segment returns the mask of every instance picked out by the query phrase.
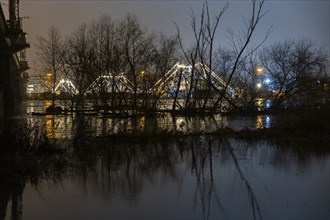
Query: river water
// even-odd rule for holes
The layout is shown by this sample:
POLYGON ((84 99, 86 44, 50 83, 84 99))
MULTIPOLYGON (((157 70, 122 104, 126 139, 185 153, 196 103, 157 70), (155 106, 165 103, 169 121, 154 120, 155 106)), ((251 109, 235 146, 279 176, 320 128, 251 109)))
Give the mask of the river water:
MULTIPOLYGON (((113 134, 126 128, 131 130, 135 126, 143 132, 148 132, 149 123, 147 119, 138 118, 136 123, 130 121, 120 122, 95 116, 88 120, 87 127, 94 131, 92 138, 82 143, 68 141, 73 136, 72 132, 75 128, 73 116, 58 116, 54 119, 47 116, 28 116, 23 119, 32 122, 45 123, 46 133, 70 152, 61 159, 70 162, 59 170, 50 167, 50 172, 36 180, 26 180, 18 193, 12 193, 5 210, 5 219, 330 219, 330 150, 322 150, 326 143, 320 141, 278 140, 242 140, 211 135, 184 136, 173 138, 152 138, 145 140, 134 140, 98 138, 105 134, 113 134)), ((244 128, 257 128, 271 122, 271 116, 204 119, 196 119, 177 118, 167 123, 159 123, 151 129, 182 129, 182 132, 191 132, 200 129, 204 131, 212 130, 218 126, 229 126, 238 130, 244 128)))
MULTIPOLYGON (((242 116, 221 116, 220 114, 209 117, 185 117, 179 116, 173 117, 166 112, 155 117, 141 116, 133 118, 119 118, 121 119, 101 115, 83 116, 90 129, 96 136, 128 132, 137 131, 149 134, 172 131, 186 133, 207 133, 212 132, 220 128, 228 127, 235 130, 250 129, 268 128, 275 122, 275 118, 270 115, 242 116)), ((65 115, 59 115, 55 116, 49 115, 43 117, 31 115, 31 113, 44 113, 48 102, 42 101, 28 101, 23 105, 24 110, 21 111, 30 115, 27 117, 28 123, 34 123, 34 122, 46 125, 47 133, 51 133, 50 130, 58 137, 71 137, 71 132, 77 120, 77 116, 65 115)), ((26 120, 24 115, 24 120, 26 120)))

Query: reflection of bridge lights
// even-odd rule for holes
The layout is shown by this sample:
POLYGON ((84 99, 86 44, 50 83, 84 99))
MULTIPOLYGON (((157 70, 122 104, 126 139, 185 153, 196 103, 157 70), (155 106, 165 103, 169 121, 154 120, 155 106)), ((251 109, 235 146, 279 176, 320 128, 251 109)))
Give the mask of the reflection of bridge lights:
POLYGON ((260 115, 258 115, 256 119, 256 129, 260 129, 263 128, 263 117, 260 115))
POLYGON ((265 123, 265 128, 270 128, 271 124, 271 120, 269 116, 266 116, 265 123))
POLYGON ((272 124, 272 120, 270 116, 266 115, 267 116, 258 115, 256 119, 256 129, 269 128, 270 128, 271 124, 272 124))
POLYGON ((183 118, 178 118, 176 121, 176 129, 183 132, 187 131, 187 124, 185 119, 183 118))
POLYGON ((145 128, 145 116, 142 116, 140 119, 139 124, 139 128, 141 132, 144 132, 145 128))

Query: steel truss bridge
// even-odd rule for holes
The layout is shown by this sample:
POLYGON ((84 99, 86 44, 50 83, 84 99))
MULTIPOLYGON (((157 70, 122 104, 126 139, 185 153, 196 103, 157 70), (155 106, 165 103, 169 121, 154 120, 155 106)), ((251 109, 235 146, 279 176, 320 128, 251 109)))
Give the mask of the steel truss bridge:
MULTIPOLYGON (((137 93, 156 93, 163 97, 169 98, 173 97, 175 92, 177 92, 179 98, 185 96, 190 89, 192 94, 198 91, 205 91, 211 84, 211 88, 221 92, 226 87, 226 94, 231 97, 235 95, 235 90, 229 85, 218 75, 209 68, 201 63, 194 64, 194 69, 191 65, 187 65, 176 63, 169 71, 150 88, 146 91, 137 88, 137 93)), ((109 73, 98 77, 88 86, 84 93, 84 95, 103 92, 110 93, 132 93, 134 86, 123 73, 117 74, 109 73)), ((73 95, 77 95, 79 94, 78 90, 71 80, 67 79, 61 79, 55 88, 55 92, 65 92, 73 95)))

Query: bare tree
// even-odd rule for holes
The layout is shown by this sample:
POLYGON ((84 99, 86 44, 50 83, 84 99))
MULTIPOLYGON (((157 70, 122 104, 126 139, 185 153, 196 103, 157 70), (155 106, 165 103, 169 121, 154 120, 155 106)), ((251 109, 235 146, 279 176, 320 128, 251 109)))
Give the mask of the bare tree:
MULTIPOLYGON (((200 59, 202 64, 203 71, 206 73, 207 89, 202 108, 205 109, 207 103, 211 95, 211 89, 213 84, 212 81, 211 76, 211 72, 214 68, 215 50, 215 40, 216 34, 219 28, 220 21, 222 17, 228 8, 229 7, 229 3, 226 4, 218 13, 212 20, 209 9, 208 3, 206 0, 206 20, 204 24, 203 38, 199 55, 200 55, 200 59), (207 66, 209 68, 204 68, 207 66)), ((202 16, 200 17, 203 17, 204 12, 202 12, 202 16)))
MULTIPOLYGON (((92 65, 92 69, 93 73, 90 74, 90 81, 94 82, 93 81, 98 78, 106 75, 113 76, 118 70, 118 62, 116 62, 117 57, 116 50, 114 50, 116 37, 115 32, 116 29, 115 24, 109 16, 102 16, 98 21, 94 22, 90 25, 89 32, 89 42, 91 46, 92 65)), ((107 108, 109 104, 108 101, 110 98, 109 88, 107 87, 110 85, 103 80, 99 80, 97 84, 97 94, 95 94, 96 99, 95 100, 98 106, 98 102, 100 99, 102 106, 107 108)), ((109 78, 110 81, 115 78, 109 78)), ((113 81, 111 84, 114 85, 113 81)))
POLYGON ((299 101, 302 105, 307 103, 307 97, 314 96, 315 101, 315 89, 320 88, 319 81, 326 75, 327 57, 323 50, 315 47, 315 45, 310 39, 301 39, 299 40, 287 40, 283 42, 276 43, 267 48, 264 49, 260 56, 261 61, 263 66, 272 79, 273 83, 273 88, 276 92, 274 94, 272 107, 276 109, 282 107, 285 102, 299 101))
POLYGON ((232 78, 232 84, 236 89, 235 95, 235 99, 232 100, 237 109, 245 111, 250 110, 254 111, 256 106, 255 105, 258 95, 260 95, 260 88, 257 86, 260 81, 261 76, 259 72, 257 71, 260 67, 259 62, 257 58, 257 54, 252 54, 248 58, 244 60, 238 68, 238 72, 241 72, 232 78))
POLYGON ((139 82, 140 78, 144 76, 143 72, 146 72, 149 66, 153 56, 154 52, 154 35, 147 34, 147 31, 142 29, 137 21, 136 17, 132 15, 127 15, 118 25, 117 33, 118 47, 121 52, 123 60, 122 72, 126 73, 132 81, 133 87, 132 102, 132 106, 133 114, 135 114, 138 106, 138 92, 142 93, 145 91, 139 91, 139 82))
POLYGON ((76 88, 79 94, 74 94, 70 97, 71 99, 71 110, 75 109, 78 110, 83 104, 85 97, 85 93, 87 88, 90 84, 90 75, 92 75, 92 66, 91 45, 88 37, 89 33, 88 28, 86 24, 82 24, 71 34, 68 40, 68 46, 65 54, 64 55, 65 59, 65 63, 66 77, 72 81, 76 88))
POLYGON ((232 81, 236 76, 240 74, 238 70, 245 60, 255 52, 265 41, 268 37, 271 32, 271 28, 269 28, 266 34, 264 39, 256 46, 249 48, 251 44, 252 38, 257 27, 260 21, 268 12, 264 12, 263 8, 265 0, 252 0, 252 11, 249 19, 245 20, 245 29, 241 33, 243 34, 236 35, 234 32, 230 32, 228 36, 232 44, 233 51, 235 55, 234 61, 229 73, 225 87, 219 91, 219 97, 214 105, 214 109, 219 108, 219 106, 221 110, 223 100, 226 100, 232 107, 238 108, 228 95, 228 90, 232 81))
MULTIPOLYGON (((206 39, 205 17, 205 4, 203 4, 202 11, 200 17, 200 21, 198 22, 196 17, 193 11, 191 17, 191 27, 193 32, 194 40, 195 41, 192 47, 188 49, 188 50, 184 48, 183 42, 178 25, 176 25, 181 49, 185 58, 187 62, 191 67, 190 73, 189 80, 184 86, 189 88, 186 88, 185 100, 184 109, 190 109, 195 108, 195 101, 193 100, 192 93, 195 88, 194 84, 196 83, 196 78, 200 77, 196 72, 196 64, 200 61, 199 57, 203 57, 202 55, 204 51, 204 47, 206 42, 205 37, 206 39)), ((177 95, 180 87, 181 87, 181 80, 182 74, 180 74, 180 78, 178 84, 177 90, 175 93, 176 95, 174 101, 173 106, 175 109, 177 95)), ((207 8, 207 13, 209 12, 207 8)))
POLYGON ((152 96, 147 98, 151 100, 150 110, 155 110, 159 107, 158 105, 160 100, 164 94, 164 90, 165 82, 161 87, 153 88, 156 82, 161 79, 165 80, 166 74, 170 69, 174 66, 178 59, 178 42, 176 37, 168 37, 164 34, 160 33, 156 38, 154 49, 154 56, 151 61, 152 65, 150 68, 149 72, 152 72, 154 74, 149 74, 146 80, 148 80, 148 84, 147 88, 152 90, 152 96))
POLYGON ((60 33, 58 29, 53 26, 49 29, 47 36, 39 36, 38 39, 37 50, 38 48, 37 56, 38 56, 42 71, 46 74, 47 79, 46 84, 52 95, 51 98, 51 106, 55 109, 55 103, 56 97, 55 88, 59 78, 62 73, 63 75, 63 52, 66 46, 65 42, 63 41, 60 33))
POLYGON ((232 34, 230 39, 233 47, 230 58, 230 61, 226 60, 227 64, 230 63, 230 67, 226 66, 225 73, 221 73, 226 76, 226 82, 220 87, 215 84, 212 79, 212 70, 218 68, 215 61, 217 56, 222 53, 222 49, 217 50, 216 33, 219 31, 221 19, 229 6, 228 2, 212 19, 207 0, 203 6, 199 21, 193 13, 192 14, 191 25, 195 42, 191 50, 186 50, 183 45, 178 26, 177 26, 180 43, 184 56, 189 64, 192 66, 192 70, 189 91, 186 100, 186 107, 196 106, 196 100, 190 101, 191 93, 200 84, 196 81, 202 80, 206 83, 205 95, 202 104, 198 107, 205 111, 207 104, 212 106, 211 112, 215 112, 223 106, 223 102, 224 100, 231 105, 236 106, 234 101, 232 99, 233 91, 227 91, 232 88, 230 86, 239 74, 239 70, 242 66, 243 61, 256 51, 269 35, 270 31, 268 31, 263 41, 252 49, 248 50, 253 35, 260 20, 267 12, 263 12, 264 0, 252 0, 252 12, 249 19, 245 21, 245 30, 242 31, 240 35, 236 35, 232 34), (196 64, 201 62, 201 66, 205 75, 198 72, 202 70, 196 69, 196 64), (215 93, 216 95, 211 95, 215 93))

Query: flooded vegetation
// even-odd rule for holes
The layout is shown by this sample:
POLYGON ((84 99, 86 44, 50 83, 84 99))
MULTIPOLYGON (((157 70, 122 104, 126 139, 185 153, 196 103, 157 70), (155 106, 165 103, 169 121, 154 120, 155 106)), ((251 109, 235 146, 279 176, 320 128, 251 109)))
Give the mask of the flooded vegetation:
MULTIPOLYGON (((0 196, 1 219, 127 219, 135 218, 146 219, 264 219, 275 218, 324 219, 329 217, 330 193, 329 185, 330 159, 330 151, 326 137, 328 130, 327 126, 319 138, 268 135, 273 127, 280 126, 283 115, 231 116, 195 117, 176 117, 161 115, 155 118, 143 116, 131 118, 118 118, 93 115, 28 115, 12 118, 10 125, 15 137, 11 140, 7 138, 2 139, 1 149, 0 196)), ((291 118, 292 123, 287 121, 284 132, 290 131, 298 121, 291 118)), ((309 123, 319 117, 304 119, 306 126, 313 126, 309 123)), ((29 102, 27 107, 36 107, 34 102, 29 102)), ((318 137, 312 132, 311 137, 318 137)))
MULTIPOLYGON (((182 27, 175 23, 177 32, 174 36, 152 31, 141 24, 135 15, 127 14, 120 19, 105 15, 88 23, 82 23, 65 36, 53 25, 45 36, 37 36, 35 74, 29 79, 28 73, 11 68, 15 64, 28 68, 24 50, 18 58, 19 49, 12 49, 17 37, 8 38, 7 30, 17 33, 26 35, 19 26, 7 25, 4 15, 0 33, 1 42, 5 42, 6 56, 0 67, 0 220, 43 219, 330 219, 330 193, 330 85, 327 53, 309 38, 287 39, 262 47, 272 31, 272 27, 264 29, 264 36, 257 27, 268 13, 264 6, 265 0, 252 0, 248 16, 244 16, 242 30, 224 32, 230 42, 227 46, 217 35, 222 27, 222 18, 229 7, 229 2, 215 12, 206 0, 197 14, 191 9, 190 23, 182 27), (190 40, 184 39, 182 29, 191 28, 190 40)), ((19 23, 21 18, 10 16, 11 24, 19 23)), ((15 4, 9 4, 13 13, 15 4)))

